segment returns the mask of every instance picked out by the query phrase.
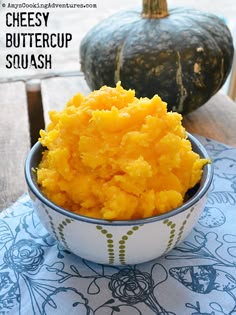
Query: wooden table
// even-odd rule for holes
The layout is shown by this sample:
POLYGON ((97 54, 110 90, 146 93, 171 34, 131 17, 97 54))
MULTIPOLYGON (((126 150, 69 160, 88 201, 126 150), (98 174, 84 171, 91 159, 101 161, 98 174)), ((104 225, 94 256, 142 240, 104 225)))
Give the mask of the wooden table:
POLYGON ((27 99, 26 88, 24 82, 16 82, 12 83, 4 83, 0 84, 0 210, 8 206, 12 202, 16 200, 16 198, 26 190, 26 186, 24 178, 24 161, 30 146, 30 139, 28 115, 27 99))
MULTIPOLYGON (((0 83, 0 101, 1 105, 0 122, 0 210, 5 208, 13 202, 26 190, 26 186, 24 178, 24 162, 26 155, 30 149, 30 134, 38 134, 40 126, 39 121, 45 120, 45 126, 49 122, 48 115, 48 110, 59 110, 63 108, 68 100, 76 93, 80 92, 85 95, 89 93, 89 89, 82 75, 74 77, 55 77, 41 80, 41 85, 42 109, 38 108, 40 101, 37 105, 37 114, 35 115, 35 109, 31 104, 27 104, 29 97, 26 92, 26 87, 24 82, 5 83, 0 83), (43 112, 44 117, 41 116, 43 112)), ((232 146, 236 146, 236 104, 226 95, 219 92, 204 105, 200 108, 184 117, 183 123, 187 130, 191 133, 211 138, 232 146)), ((36 94, 40 94, 38 90, 36 94)))

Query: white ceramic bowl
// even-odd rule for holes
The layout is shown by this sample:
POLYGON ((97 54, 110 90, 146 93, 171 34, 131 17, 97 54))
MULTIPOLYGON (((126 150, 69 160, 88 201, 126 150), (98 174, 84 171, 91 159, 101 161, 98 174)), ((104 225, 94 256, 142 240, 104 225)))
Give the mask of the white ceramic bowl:
MULTIPOLYGON (((43 148, 38 141, 33 147, 29 153, 25 165, 25 175, 33 205, 42 223, 51 234, 68 250, 81 257, 97 263, 116 265, 135 264, 145 262, 158 257, 166 253, 183 240, 190 232, 196 223, 204 207, 207 195, 212 180, 213 172, 212 164, 205 165, 202 178, 200 184, 192 190, 192 195, 190 199, 181 206, 165 214, 148 218, 138 220, 120 221, 108 221, 82 216, 66 210, 58 206, 49 200, 41 191, 36 181, 35 173, 32 169, 37 167, 40 160, 43 148)), ((192 144, 193 150, 199 154, 202 158, 210 158, 204 148, 196 138, 189 134, 187 135, 192 144)))

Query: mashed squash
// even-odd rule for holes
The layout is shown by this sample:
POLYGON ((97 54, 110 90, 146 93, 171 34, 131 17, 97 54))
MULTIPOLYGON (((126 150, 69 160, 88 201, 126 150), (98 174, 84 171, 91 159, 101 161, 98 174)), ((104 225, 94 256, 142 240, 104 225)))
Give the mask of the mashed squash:
POLYGON ((182 116, 175 112, 167 112, 167 106, 158 95, 150 99, 146 98, 136 99, 134 90, 126 90, 118 83, 115 89, 105 86, 85 97, 80 94, 74 96, 62 111, 58 112, 54 111, 50 112, 50 123, 46 131, 41 130, 39 140, 46 149, 43 154, 42 159, 37 170, 37 180, 42 190, 49 199, 64 208, 82 215, 110 220, 124 220, 144 218, 161 214, 180 206, 188 189, 196 185, 200 181, 203 166, 209 161, 200 158, 198 154, 192 151, 191 144, 186 138, 186 132, 182 124, 182 116))

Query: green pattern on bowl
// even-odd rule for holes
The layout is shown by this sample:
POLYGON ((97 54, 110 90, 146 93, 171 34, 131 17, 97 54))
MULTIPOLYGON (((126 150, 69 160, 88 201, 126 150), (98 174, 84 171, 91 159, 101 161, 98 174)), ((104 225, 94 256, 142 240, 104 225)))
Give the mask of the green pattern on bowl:
POLYGON ((61 242, 65 248, 69 250, 70 252, 70 249, 68 245, 64 234, 64 230, 66 226, 67 226, 74 221, 73 219, 65 218, 58 226, 58 230, 60 237, 61 242))
POLYGON ((194 207, 192 207, 188 213, 185 218, 182 222, 177 233, 176 228, 176 224, 172 221, 169 219, 164 220, 163 223, 164 224, 170 229, 168 243, 166 248, 165 253, 169 251, 169 250, 177 245, 182 238, 184 232, 186 227, 186 225, 191 215, 194 210, 194 207), (176 237, 177 235, 177 239, 176 237), (175 239, 175 243, 174 241, 175 239))
POLYGON ((177 238, 174 246, 177 245, 177 244, 181 239, 185 229, 187 223, 190 217, 194 210, 194 208, 193 206, 187 214, 184 221, 182 223, 179 229, 178 236, 177 238))
POLYGON ((121 237, 118 241, 118 243, 119 244, 114 244, 113 236, 109 231, 105 229, 101 226, 97 224, 96 229, 99 231, 107 238, 107 249, 108 263, 110 264, 114 264, 116 257, 115 245, 118 247, 119 264, 124 265, 126 264, 126 246, 127 242, 132 235, 137 231, 139 230, 139 228, 143 225, 138 226, 134 226, 130 229, 124 234, 121 237))
POLYGON ((163 225, 164 223, 170 230, 169 239, 165 252, 169 251, 173 244, 174 239, 176 234, 176 228, 175 230, 176 224, 174 222, 168 219, 167 219, 163 221, 163 225))
POLYGON ((57 231, 55 225, 54 225, 52 216, 49 214, 49 212, 46 207, 43 207, 44 210, 49 220, 49 225, 50 223, 51 230, 55 239, 58 241, 60 240, 59 236, 57 235, 57 231))

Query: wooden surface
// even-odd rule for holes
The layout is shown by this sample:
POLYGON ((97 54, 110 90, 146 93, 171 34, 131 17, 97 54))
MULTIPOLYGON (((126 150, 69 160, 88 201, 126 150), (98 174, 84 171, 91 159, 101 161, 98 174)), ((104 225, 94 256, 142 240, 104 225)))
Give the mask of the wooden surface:
MULTIPOLYGON (((236 104, 228 97, 225 94, 219 93, 214 96, 207 103, 197 110, 185 116, 183 120, 183 124, 188 132, 211 138, 229 145, 236 146, 236 104)), ((44 114, 46 125, 48 124, 48 110, 59 110, 63 108, 68 100, 77 92, 80 92, 85 95, 89 92, 89 88, 81 75, 76 77, 54 78, 43 80, 41 84, 42 98, 44 109, 44 114)))
POLYGON ((232 146, 236 146, 236 103, 232 101, 229 97, 221 93, 219 93, 214 96, 204 105, 195 111, 187 115, 183 120, 183 124, 187 131, 206 137, 211 138, 224 143, 232 146))
POLYGON ((83 76, 69 77, 58 77, 47 79, 41 80, 41 88, 43 108, 45 124, 47 127, 49 120, 48 111, 53 110, 60 110, 64 108, 67 102, 71 98, 78 92, 82 93, 83 95, 87 95, 90 91, 85 81, 83 76))
POLYGON ((30 146, 28 115, 27 102, 25 84, 22 82, 16 82, 14 83, 8 83, 0 84, 0 210, 4 209, 17 199, 26 190, 26 186, 24 178, 24 162, 30 146))

